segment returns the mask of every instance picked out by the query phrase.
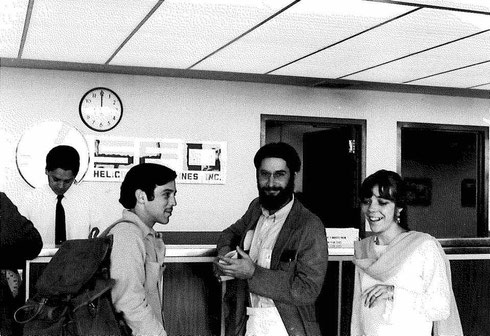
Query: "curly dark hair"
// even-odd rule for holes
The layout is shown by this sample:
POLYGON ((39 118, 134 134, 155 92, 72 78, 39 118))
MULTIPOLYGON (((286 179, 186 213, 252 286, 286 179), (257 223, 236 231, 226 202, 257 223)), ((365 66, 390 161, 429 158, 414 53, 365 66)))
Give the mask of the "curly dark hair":
POLYGON ((282 142, 275 143, 270 143, 265 145, 258 150, 254 158, 254 164, 257 170, 261 164, 263 159, 268 158, 280 158, 286 161, 286 163, 291 172, 295 173, 299 171, 301 167, 301 161, 297 152, 292 146, 286 143, 282 142))

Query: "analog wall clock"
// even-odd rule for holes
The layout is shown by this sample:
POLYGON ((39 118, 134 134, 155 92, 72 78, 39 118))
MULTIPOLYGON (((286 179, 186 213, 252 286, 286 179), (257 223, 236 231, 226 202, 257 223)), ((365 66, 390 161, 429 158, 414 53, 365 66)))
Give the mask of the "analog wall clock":
POLYGON ((108 131, 117 126, 121 119, 123 114, 123 108, 122 103, 118 95, 113 91, 107 88, 102 87, 98 87, 92 89, 85 93, 80 102, 79 107, 79 113, 82 120, 86 126, 95 131, 103 132, 108 131))

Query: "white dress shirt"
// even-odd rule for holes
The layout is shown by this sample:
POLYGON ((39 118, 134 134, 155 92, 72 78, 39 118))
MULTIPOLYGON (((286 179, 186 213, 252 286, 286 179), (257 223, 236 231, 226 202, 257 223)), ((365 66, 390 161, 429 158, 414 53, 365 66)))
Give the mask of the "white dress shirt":
MULTIPOLYGON (((30 191, 25 197, 19 206, 19 212, 31 221, 39 232, 43 241, 43 248, 55 248, 55 217, 57 196, 47 184, 30 191)), ((79 186, 73 184, 63 196, 62 203, 65 212, 66 224, 66 239, 81 239, 88 238, 91 228, 98 227, 101 229, 102 221, 101 213, 95 210, 93 201, 88 194, 81 191, 79 186)))
MULTIPOLYGON (((270 269, 270 265, 272 252, 278 236, 286 219, 290 212, 294 202, 294 195, 293 199, 281 209, 270 215, 268 210, 262 208, 262 214, 258 220, 251 244, 250 251, 250 257, 259 266, 270 269)), ((257 308, 276 307, 272 299, 260 296, 250 292, 251 298, 251 306, 257 308)))

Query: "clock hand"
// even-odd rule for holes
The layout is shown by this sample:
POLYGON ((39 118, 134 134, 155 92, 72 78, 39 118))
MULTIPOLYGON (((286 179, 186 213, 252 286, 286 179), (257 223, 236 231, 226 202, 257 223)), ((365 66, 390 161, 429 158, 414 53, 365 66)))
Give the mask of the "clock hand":
POLYGON ((103 105, 103 101, 104 91, 102 90, 100 91, 101 103, 101 108, 103 105))

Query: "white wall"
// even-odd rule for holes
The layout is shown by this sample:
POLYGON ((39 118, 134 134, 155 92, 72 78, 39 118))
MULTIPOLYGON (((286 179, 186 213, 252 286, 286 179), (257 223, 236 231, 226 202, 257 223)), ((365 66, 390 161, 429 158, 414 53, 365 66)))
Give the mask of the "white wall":
MULTIPOLYGON (((482 118, 490 118, 490 102, 486 99, 372 91, 317 89, 303 87, 250 83, 156 77, 83 72, 10 68, 0 67, 0 187, 16 204, 21 201, 23 193, 30 188, 18 173, 15 162, 15 148, 23 132, 33 125, 48 120, 61 120, 77 128, 85 135, 96 133, 84 126, 78 115, 78 104, 83 94, 93 87, 102 86, 113 89, 123 100, 124 115, 120 124, 107 134, 116 136, 152 137, 204 141, 226 141, 228 145, 228 160, 227 183, 223 185, 178 185, 178 205, 165 231, 220 231, 242 215, 251 199, 256 196, 255 172, 252 159, 260 144, 260 114, 273 114, 362 119, 367 119, 367 132, 366 173, 369 174, 381 168, 396 170, 397 140, 396 121, 488 126, 482 118)), ((118 195, 120 184, 104 182, 86 182, 84 186, 108 213, 108 222, 119 215, 118 195)))

